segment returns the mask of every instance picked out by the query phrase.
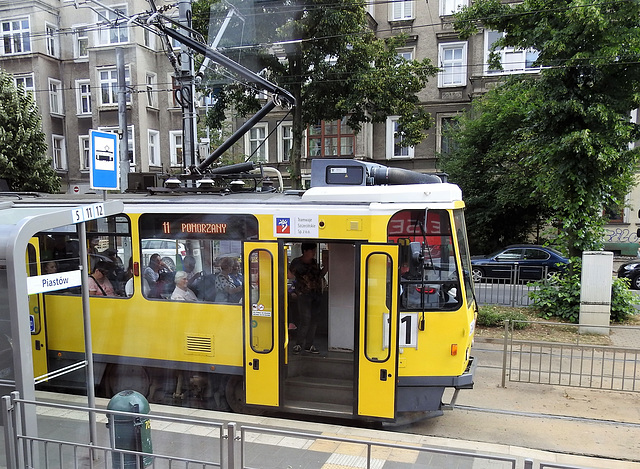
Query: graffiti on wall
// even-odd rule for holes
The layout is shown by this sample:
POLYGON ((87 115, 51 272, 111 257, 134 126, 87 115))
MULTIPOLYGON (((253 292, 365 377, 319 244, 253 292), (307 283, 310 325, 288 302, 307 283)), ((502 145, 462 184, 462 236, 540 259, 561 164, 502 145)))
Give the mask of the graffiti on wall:
POLYGON ((607 243, 638 243, 639 239, 636 232, 629 229, 630 228, 605 228, 604 233, 605 231, 604 242, 607 243))

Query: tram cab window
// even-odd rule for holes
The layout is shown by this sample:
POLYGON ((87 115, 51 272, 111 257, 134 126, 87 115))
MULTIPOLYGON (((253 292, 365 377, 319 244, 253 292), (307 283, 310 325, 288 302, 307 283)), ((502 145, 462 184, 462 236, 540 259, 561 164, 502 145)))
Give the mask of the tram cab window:
POLYGON ((410 311, 421 311, 454 310, 460 307, 462 299, 456 259, 456 249, 454 245, 449 212, 445 210, 407 210, 396 213, 391 219, 388 226, 388 241, 400 244, 401 260, 400 283, 399 293, 400 297, 399 305, 401 310, 410 311))
POLYGON ((201 214, 197 215, 159 214, 145 214, 140 217, 140 227, 141 271, 144 296, 150 299, 173 301, 181 300, 213 303, 240 304, 243 298, 244 274, 242 270, 242 241, 257 239, 257 220, 251 215, 201 214), (175 281, 177 272, 186 272, 178 275, 179 282, 175 281))
MULTIPOLYGON (((88 221, 86 222, 88 266, 91 273, 98 263, 102 266, 107 267, 106 276, 117 296, 125 297, 125 287, 127 280, 132 276, 131 271, 127 267, 132 257, 132 244, 129 218, 124 215, 117 215, 88 221)), ((46 274, 78 270, 81 263, 80 256, 80 247, 76 224, 64 226, 38 233, 41 268, 41 273, 46 274)), ((55 291, 48 294, 81 294, 80 286, 63 290, 55 291)))

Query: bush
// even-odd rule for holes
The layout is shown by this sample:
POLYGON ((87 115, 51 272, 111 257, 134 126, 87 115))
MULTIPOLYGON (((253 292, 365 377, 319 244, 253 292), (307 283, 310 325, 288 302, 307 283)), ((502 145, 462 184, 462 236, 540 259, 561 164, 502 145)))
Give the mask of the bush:
MULTIPOLYGON (((478 310, 477 325, 481 327, 504 327, 504 320, 519 321, 527 321, 528 319, 527 315, 518 310, 513 308, 501 307, 489 305, 481 305, 478 310)), ((528 325, 523 322, 515 322, 513 326, 516 329, 523 329, 528 325)))
MULTIPOLYGON (((563 322, 574 323, 579 323, 581 281, 581 260, 577 258, 572 258, 565 274, 556 276, 545 282, 535 282, 538 290, 528 293, 541 317, 545 319, 558 318, 563 322)), ((634 303, 635 297, 628 289, 628 283, 622 279, 614 279, 612 286, 611 309, 611 322, 623 322, 635 313, 634 303)))

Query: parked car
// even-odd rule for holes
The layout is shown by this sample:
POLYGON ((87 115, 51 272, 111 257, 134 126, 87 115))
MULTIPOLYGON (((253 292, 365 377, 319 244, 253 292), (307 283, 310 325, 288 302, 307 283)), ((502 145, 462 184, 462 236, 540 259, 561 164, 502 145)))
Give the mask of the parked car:
POLYGON ((515 271, 519 270, 518 278, 522 280, 540 280, 551 276, 563 271, 570 260, 556 250, 545 246, 524 244, 522 245, 510 245, 488 256, 472 256, 471 262, 472 266, 472 275, 474 282, 479 282, 486 278, 512 278, 515 271))
POLYGON ((640 259, 636 259, 621 265, 618 270, 617 273, 618 278, 625 278, 630 280, 630 287, 633 289, 640 290, 640 259))
POLYGON ((179 255, 182 260, 186 254, 185 245, 175 240, 163 239, 144 239, 142 242, 142 250, 143 264, 144 266, 148 265, 151 255, 156 253, 160 255, 163 261, 173 270, 175 270, 176 255, 179 255))

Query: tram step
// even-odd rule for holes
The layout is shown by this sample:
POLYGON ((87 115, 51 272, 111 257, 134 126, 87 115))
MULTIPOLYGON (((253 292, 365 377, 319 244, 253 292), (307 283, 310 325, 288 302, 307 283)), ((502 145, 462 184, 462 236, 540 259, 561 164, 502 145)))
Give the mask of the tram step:
POLYGON ((285 379, 285 401, 288 402, 298 400, 308 401, 317 403, 338 404, 352 406, 353 400, 353 385, 351 380, 324 378, 326 377, 318 377, 299 376, 285 379))
POLYGON ((351 405, 347 405, 301 401, 288 401, 281 408, 282 412, 302 413, 312 415, 317 415, 335 417, 339 418, 352 417, 353 415, 353 408, 351 405))
POLYGON ((337 356, 332 354, 328 356, 318 356, 294 355, 290 357, 288 367, 288 376, 293 377, 299 376, 318 377, 333 379, 353 380, 353 359, 351 355, 347 355, 337 354, 337 356))

